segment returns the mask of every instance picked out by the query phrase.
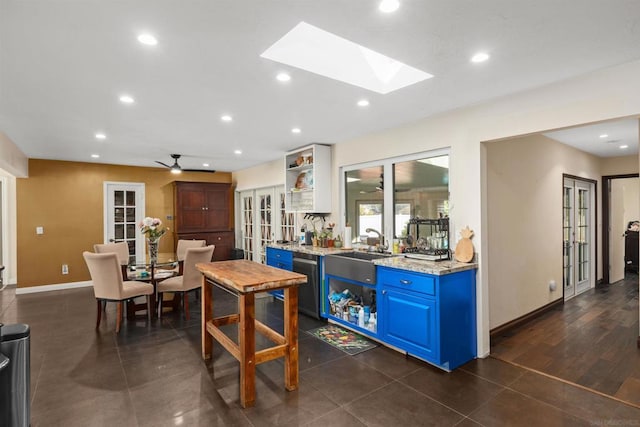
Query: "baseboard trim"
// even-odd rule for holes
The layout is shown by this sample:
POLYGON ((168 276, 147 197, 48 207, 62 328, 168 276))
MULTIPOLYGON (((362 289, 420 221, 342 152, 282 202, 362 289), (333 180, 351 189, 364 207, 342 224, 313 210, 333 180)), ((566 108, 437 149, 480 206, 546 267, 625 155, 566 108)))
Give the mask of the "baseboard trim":
POLYGON ((55 291, 60 290, 80 288, 87 287, 92 287, 92 281, 84 281, 82 282, 77 282, 65 283, 50 285, 34 286, 21 288, 19 287, 15 290, 16 295, 33 293, 55 291))
MULTIPOLYGON (((518 327, 536 318, 541 316, 547 312, 555 308, 560 305, 563 305, 564 301, 562 298, 560 298, 537 309, 502 325, 490 330, 490 339, 498 338, 498 336, 518 327)), ((639 343, 640 346, 640 340, 639 343)))

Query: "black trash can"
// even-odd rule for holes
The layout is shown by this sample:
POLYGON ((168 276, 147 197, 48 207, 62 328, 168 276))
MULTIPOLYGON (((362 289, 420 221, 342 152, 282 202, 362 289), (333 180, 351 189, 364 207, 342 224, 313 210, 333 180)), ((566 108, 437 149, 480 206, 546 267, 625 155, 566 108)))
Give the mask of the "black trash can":
POLYGON ((239 259, 243 259, 244 257, 244 253, 243 249, 239 248, 233 248, 231 251, 231 258, 232 260, 239 259))
POLYGON ((15 427, 28 427, 30 423, 30 330, 28 325, 23 324, 0 325, 0 426, 15 427))

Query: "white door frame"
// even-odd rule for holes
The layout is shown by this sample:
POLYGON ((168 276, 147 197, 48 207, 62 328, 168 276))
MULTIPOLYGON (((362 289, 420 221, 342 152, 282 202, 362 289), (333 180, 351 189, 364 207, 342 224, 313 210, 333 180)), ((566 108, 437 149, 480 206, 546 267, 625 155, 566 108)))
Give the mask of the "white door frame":
MULTIPOLYGON (((121 190, 126 191, 135 191, 136 195, 136 225, 145 217, 145 184, 132 182, 119 182, 105 181, 103 185, 103 193, 104 197, 103 208, 103 216, 104 220, 103 231, 103 239, 104 243, 109 243, 114 237, 112 233, 113 225, 112 217, 110 213, 113 211, 111 203, 114 197, 109 197, 113 191, 121 190)), ((142 235, 136 234, 135 244, 135 253, 137 262, 143 262, 145 255, 145 241, 142 235)))

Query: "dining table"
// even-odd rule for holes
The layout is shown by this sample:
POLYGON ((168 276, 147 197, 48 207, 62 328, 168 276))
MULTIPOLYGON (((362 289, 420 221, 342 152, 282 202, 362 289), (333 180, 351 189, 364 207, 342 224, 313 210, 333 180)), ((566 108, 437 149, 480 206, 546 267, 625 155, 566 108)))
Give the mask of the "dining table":
MULTIPOLYGON (((159 253, 157 259, 153 260, 146 254, 144 260, 136 260, 130 263, 127 267, 127 276, 129 280, 141 281, 151 283, 154 287, 154 292, 151 297, 151 317, 157 316, 156 310, 157 290, 157 283, 165 279, 176 275, 180 263, 177 258, 177 255, 173 252, 166 252, 164 253, 159 253)), ((141 304, 133 304, 131 307, 127 306, 127 314, 128 318, 132 318, 138 309, 143 309, 147 305, 141 304)))
POLYGON ((307 282, 306 275, 269 266, 249 260, 231 260, 196 264, 196 268, 202 273, 201 297, 202 347, 202 358, 206 360, 211 358, 214 338, 240 363, 240 404, 245 408, 255 405, 256 388, 255 379, 256 365, 283 357, 285 389, 291 391, 298 389, 298 286, 307 282), (255 297, 257 293, 272 291, 282 288, 284 295, 284 336, 255 319, 255 297), (238 313, 219 317, 213 317, 214 302, 212 289, 214 285, 238 296, 238 313), (255 347, 255 332, 259 332, 276 345, 257 351, 255 347), (238 324, 238 340, 237 344, 219 328, 230 324, 238 324))

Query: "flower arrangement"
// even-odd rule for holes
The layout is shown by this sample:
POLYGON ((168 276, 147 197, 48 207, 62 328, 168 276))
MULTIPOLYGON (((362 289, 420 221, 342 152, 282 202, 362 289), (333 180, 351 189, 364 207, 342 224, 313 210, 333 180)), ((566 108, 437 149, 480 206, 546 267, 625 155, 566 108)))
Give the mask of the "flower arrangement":
POLYGON ((145 217, 140 223, 139 226, 141 232, 151 241, 155 241, 165 234, 168 228, 162 227, 162 221, 158 218, 145 217))

